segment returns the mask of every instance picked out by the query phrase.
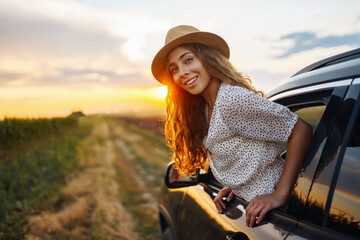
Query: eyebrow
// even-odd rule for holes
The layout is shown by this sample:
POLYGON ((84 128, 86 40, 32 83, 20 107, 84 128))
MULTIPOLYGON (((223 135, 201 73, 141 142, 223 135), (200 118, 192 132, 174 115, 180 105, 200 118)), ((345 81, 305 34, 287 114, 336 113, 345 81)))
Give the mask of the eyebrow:
MULTIPOLYGON (((182 54, 181 54, 179 58, 177 59, 180 60, 186 55, 192 53, 190 52, 186 52, 182 54)), ((174 65, 174 63, 170 63, 168 67, 172 67, 170 66, 174 65)))

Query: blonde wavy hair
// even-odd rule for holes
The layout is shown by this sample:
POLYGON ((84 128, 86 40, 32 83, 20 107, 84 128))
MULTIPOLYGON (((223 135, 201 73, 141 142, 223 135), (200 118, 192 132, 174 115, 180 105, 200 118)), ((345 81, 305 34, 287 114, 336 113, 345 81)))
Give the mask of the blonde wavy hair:
MULTIPOLYGON (((203 145, 203 139, 207 134, 209 125, 206 115, 206 100, 200 95, 191 95, 176 84, 173 80, 172 76, 166 66, 163 67, 166 69, 164 76, 163 83, 167 85, 168 89, 166 100, 167 107, 166 108, 165 135, 168 145, 173 150, 173 160, 176 162, 174 166, 180 175, 187 175, 191 176, 195 174, 197 168, 204 168, 207 158, 206 150, 203 145)), ((251 84, 250 78, 245 74, 237 71, 229 61, 229 60, 215 50, 200 44, 191 43, 182 46, 194 53, 199 59, 208 73, 218 81, 247 88, 263 97, 264 93, 255 89, 251 84)))

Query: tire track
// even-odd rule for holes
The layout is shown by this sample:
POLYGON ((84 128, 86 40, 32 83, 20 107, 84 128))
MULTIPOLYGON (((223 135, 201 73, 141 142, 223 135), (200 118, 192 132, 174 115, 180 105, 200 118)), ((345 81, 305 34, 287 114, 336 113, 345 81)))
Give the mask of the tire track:
POLYGON ((130 127, 122 122, 118 122, 112 121, 110 125, 113 140, 117 150, 117 160, 115 164, 117 166, 120 184, 123 188, 122 198, 125 206, 127 206, 137 220, 139 225, 136 229, 143 239, 161 239, 157 205, 159 188, 165 166, 168 160, 168 152, 166 148, 159 147, 157 141, 162 141, 161 137, 151 138, 142 135, 141 132, 135 131, 130 127))
POLYGON ((84 159, 82 159, 83 171, 79 171, 75 174, 68 177, 68 182, 66 186, 60 190, 65 199, 61 207, 56 211, 43 211, 39 215, 31 217, 27 226, 28 232, 25 239, 52 239, 56 238, 77 239, 116 239, 121 240, 140 239, 138 235, 134 230, 136 225, 133 217, 126 207, 123 206, 118 192, 120 188, 117 178, 117 173, 114 167, 114 162, 116 158, 115 144, 110 138, 109 127, 107 122, 102 122, 94 126, 93 130, 90 136, 84 144, 86 153, 84 159))

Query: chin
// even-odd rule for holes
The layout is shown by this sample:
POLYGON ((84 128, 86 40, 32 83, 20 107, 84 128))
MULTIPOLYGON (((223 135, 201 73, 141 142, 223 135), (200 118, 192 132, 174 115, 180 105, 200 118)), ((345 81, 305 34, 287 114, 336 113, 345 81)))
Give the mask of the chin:
POLYGON ((188 92, 192 95, 199 95, 202 93, 199 91, 190 91, 188 92))

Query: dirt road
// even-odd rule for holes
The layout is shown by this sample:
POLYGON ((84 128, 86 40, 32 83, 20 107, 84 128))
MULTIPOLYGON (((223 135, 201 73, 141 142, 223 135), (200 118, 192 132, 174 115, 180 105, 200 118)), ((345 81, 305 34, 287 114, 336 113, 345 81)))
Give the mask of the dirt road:
POLYGON ((169 159, 169 152, 162 138, 151 133, 114 119, 105 119, 94 124, 91 135, 79 146, 79 150, 82 154, 81 159, 81 169, 68 177, 68 184, 61 190, 63 198, 58 201, 58 206, 52 211, 46 211, 29 219, 27 239, 51 239, 55 237, 69 239, 161 239, 157 210, 157 196, 164 168, 169 159))

